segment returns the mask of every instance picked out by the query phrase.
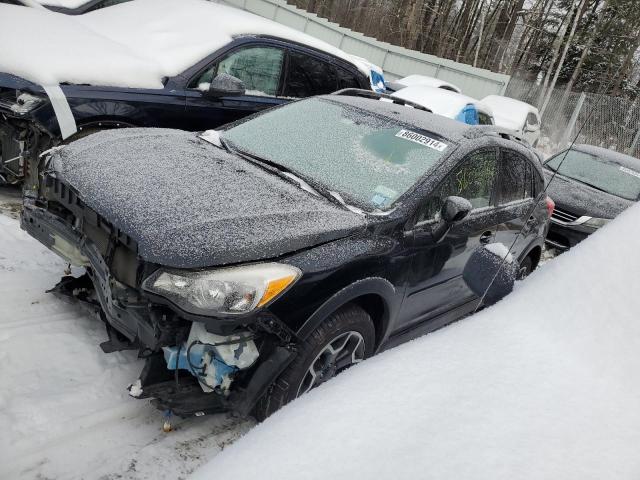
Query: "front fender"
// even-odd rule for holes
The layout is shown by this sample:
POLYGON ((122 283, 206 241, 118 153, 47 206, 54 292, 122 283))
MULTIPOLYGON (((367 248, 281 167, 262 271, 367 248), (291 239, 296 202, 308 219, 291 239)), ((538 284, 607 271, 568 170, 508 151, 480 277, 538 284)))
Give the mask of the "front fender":
POLYGON ((348 303, 368 295, 375 295, 381 300, 383 307, 381 314, 377 322, 375 321, 377 342, 376 349, 388 337, 390 321, 398 312, 401 302, 400 296, 396 288, 386 279, 379 277, 370 277, 355 282, 340 290, 324 302, 304 323, 297 332, 298 337, 304 340, 327 318, 334 312, 348 303))

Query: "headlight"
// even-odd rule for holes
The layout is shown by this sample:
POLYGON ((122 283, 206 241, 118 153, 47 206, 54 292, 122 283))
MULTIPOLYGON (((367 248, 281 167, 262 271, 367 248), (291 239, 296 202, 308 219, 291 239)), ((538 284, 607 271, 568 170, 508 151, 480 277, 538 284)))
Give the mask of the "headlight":
POLYGON ((583 225, 598 229, 610 222, 610 219, 600 218, 592 218, 588 220, 583 224, 583 225))
POLYGON ((11 110, 16 113, 21 114, 25 114, 31 111, 44 102, 43 98, 26 93, 22 93, 17 96, 16 103, 11 106, 11 110))
POLYGON ((205 271, 158 270, 143 282, 143 290, 162 296, 187 312, 203 315, 222 314, 243 314, 268 304, 281 294, 301 277, 301 271, 293 266, 275 263, 264 263, 205 271))

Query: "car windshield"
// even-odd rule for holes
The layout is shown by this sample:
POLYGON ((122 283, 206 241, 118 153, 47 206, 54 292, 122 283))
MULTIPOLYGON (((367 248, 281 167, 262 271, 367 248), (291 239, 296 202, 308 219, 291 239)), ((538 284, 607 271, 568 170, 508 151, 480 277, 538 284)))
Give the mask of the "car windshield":
POLYGON ((591 186, 595 188, 625 199, 636 201, 640 199, 640 172, 635 170, 580 151, 569 150, 563 162, 564 153, 559 154, 548 161, 544 166, 560 174, 591 186))
POLYGON ((413 186, 445 153, 448 148, 447 142, 438 136, 403 124, 395 120, 348 105, 326 99, 313 98, 292 103, 240 124, 224 132, 221 137, 233 148, 281 166, 314 185, 339 194, 346 201, 368 210, 388 210, 399 197, 413 186))

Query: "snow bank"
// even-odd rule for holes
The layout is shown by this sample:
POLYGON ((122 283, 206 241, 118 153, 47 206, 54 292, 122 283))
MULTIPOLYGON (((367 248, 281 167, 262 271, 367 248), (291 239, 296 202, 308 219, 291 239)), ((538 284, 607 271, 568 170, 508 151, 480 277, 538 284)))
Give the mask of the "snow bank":
POLYGON ((301 32, 242 10, 204 0, 137 0, 90 12, 80 16, 70 16, 43 10, 0 4, 0 45, 9 46, 0 49, 0 71, 14 74, 39 84, 52 85, 66 82, 70 83, 141 88, 162 88, 162 78, 177 75, 230 42, 236 36, 251 34, 273 36, 307 45, 332 54, 355 65, 366 74, 370 73, 368 64, 322 41, 301 32))
POLYGON ((640 204, 567 253, 543 266, 501 303, 470 318, 364 362, 277 413, 192 476, 192 480, 221 478, 308 479, 506 479, 636 479, 640 477, 640 377, 640 297, 638 293, 640 256, 635 239, 640 237, 640 204))
POLYGON ((104 324, 83 310, 43 292, 58 281, 65 266, 61 260, 19 229, 18 222, 0 215, 0 371, 0 480, 57 479, 170 479, 183 478, 248 429, 253 424, 223 415, 174 421, 176 430, 168 435, 161 432, 162 414, 147 402, 130 398, 125 389, 128 384, 136 380, 142 367, 142 361, 136 358, 136 352, 103 353, 98 345, 107 339, 104 324))

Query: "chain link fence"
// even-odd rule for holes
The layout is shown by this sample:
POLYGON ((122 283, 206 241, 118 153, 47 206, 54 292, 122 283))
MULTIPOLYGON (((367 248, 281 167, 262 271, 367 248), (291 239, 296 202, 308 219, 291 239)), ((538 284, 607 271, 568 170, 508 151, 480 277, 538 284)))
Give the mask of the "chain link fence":
MULTIPOLYGON (((551 154, 567 147, 575 138, 577 143, 584 143, 604 147, 640 158, 640 101, 633 101, 625 98, 585 92, 565 92, 565 88, 562 86, 553 90, 547 107, 542 117, 542 137, 538 147, 546 153, 551 154)), ((512 78, 507 87, 505 95, 539 107, 542 103, 543 86, 527 80, 512 78)))

